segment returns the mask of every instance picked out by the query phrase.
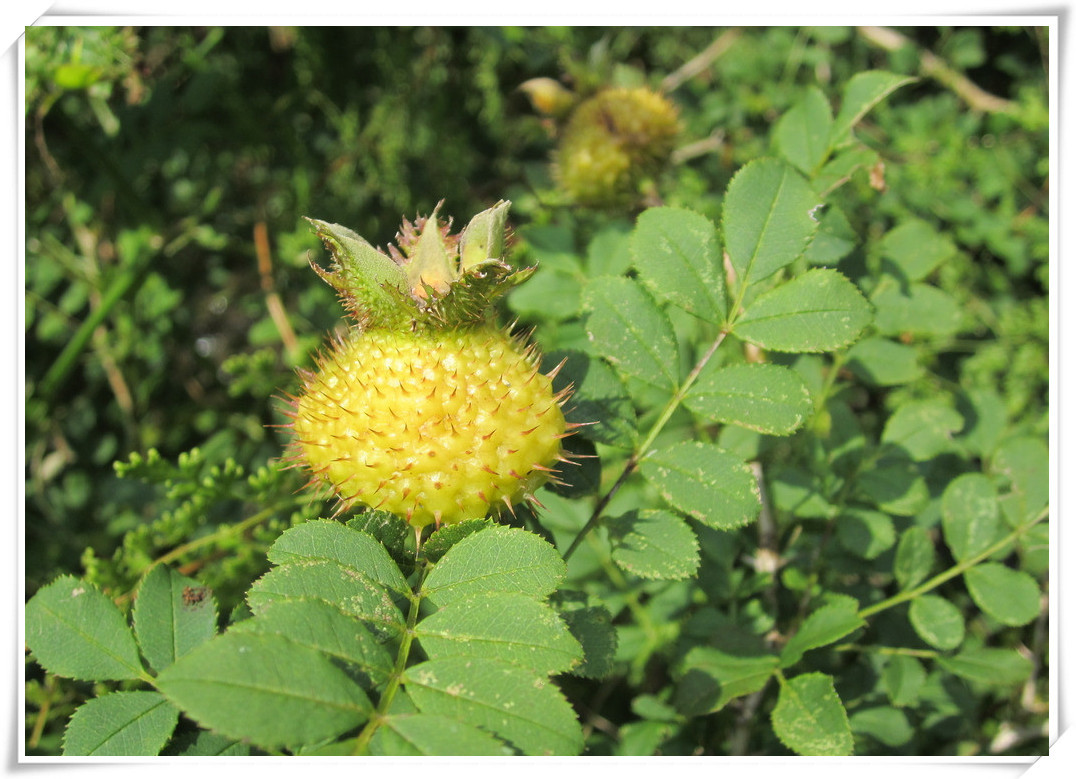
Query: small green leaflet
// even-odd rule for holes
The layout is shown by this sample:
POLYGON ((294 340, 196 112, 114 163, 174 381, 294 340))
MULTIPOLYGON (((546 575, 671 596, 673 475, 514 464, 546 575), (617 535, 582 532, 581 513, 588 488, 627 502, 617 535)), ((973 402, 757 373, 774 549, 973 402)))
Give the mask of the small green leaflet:
POLYGON ((774 139, 777 148, 784 157, 809 177, 827 159, 830 149, 830 140, 833 117, 829 102, 820 88, 813 85, 805 90, 801 99, 779 119, 774 130, 774 139))
POLYGON ((961 330, 964 313, 954 298, 946 292, 932 285, 916 282, 903 286, 898 284, 890 277, 884 277, 877 292, 872 295, 871 301, 875 308, 874 325, 881 335, 906 335, 940 336, 951 335, 961 330))
POLYGON ((559 590, 553 597, 553 604, 573 635, 583 648, 584 662, 571 670, 573 675, 588 678, 598 679, 606 677, 613 669, 618 640, 617 629, 612 623, 612 614, 596 600, 582 593, 559 590))
POLYGON ((963 561, 984 551, 994 542, 1000 529, 1000 523, 997 494, 993 485, 987 477, 979 473, 969 473, 960 476, 949 483, 942 496, 942 526, 946 542, 957 561, 963 561))
POLYGON ((614 562, 625 571, 645 579, 683 579, 694 575, 699 565, 698 542, 695 535, 684 520, 669 512, 661 510, 633 511, 606 521, 614 562))
POLYGON ((441 715, 482 728, 512 744, 526 755, 578 755, 583 749, 583 732, 574 712, 561 692, 550 682, 534 671, 495 660, 483 660, 480 669, 474 667, 475 661, 465 656, 428 661, 409 668, 404 673, 404 687, 419 710, 425 714, 441 715))
POLYGON ((753 472, 741 459, 710 444, 694 441, 686 441, 671 445, 650 455, 641 463, 640 470, 642 474, 671 506, 715 529, 729 529, 745 525, 755 520, 761 506, 757 484, 753 472))
POLYGON ((159 693, 146 691, 111 692, 88 701, 77 709, 68 724, 64 737, 64 756, 156 756, 170 739, 178 721, 179 711, 159 693))
POLYGON ((895 748, 908 743, 915 733, 905 713, 899 709, 888 706, 874 706, 856 711, 849 718, 851 728, 854 733, 867 735, 879 741, 887 746, 895 748))
POLYGON ((724 321, 727 308, 721 250, 716 227, 701 215, 683 208, 659 207, 646 210, 639 217, 631 239, 631 248, 634 264, 646 286, 662 302, 670 303, 709 322, 719 323, 724 321))
POLYGON ((858 615, 859 604, 855 599, 847 596, 838 596, 834 601, 820 607, 811 613, 783 648, 780 655, 782 668, 786 668, 798 662, 806 651, 831 644, 866 624, 858 615))
POLYGON ((202 725, 235 738, 248 738, 260 745, 295 747, 335 737, 365 721, 373 709, 369 699, 348 675, 323 654, 279 635, 229 632, 206 643, 181 658, 157 678, 158 689, 202 725))
POLYGON ((718 711, 734 699, 762 689, 779 665, 777 656, 769 653, 745 654, 708 646, 694 646, 686 655, 681 666, 674 701, 678 710, 691 717, 718 711))
POLYGON ((782 682, 777 703, 771 715, 771 722, 775 733, 784 745, 798 754, 808 756, 847 756, 853 753, 854 742, 847 714, 841 701, 834 688, 832 677, 821 673, 807 673, 782 682))
POLYGON ((510 756, 514 753, 507 745, 485 731, 447 717, 429 714, 399 714, 386 717, 370 742, 370 754, 395 757, 418 756, 436 757, 457 756, 510 756))
POLYGON ((722 225, 726 248, 740 289, 764 279, 792 262, 802 254, 818 226, 817 215, 822 202, 802 176, 784 161, 776 159, 759 159, 746 164, 730 181, 724 200, 722 225))
POLYGON ((918 701, 920 690, 926 680, 927 675, 921 662, 913 657, 902 655, 895 655, 890 658, 886 667, 883 677, 883 681, 887 696, 894 706, 912 706, 918 701))
POLYGON ((999 686, 1006 686, 1020 684, 1027 680, 1032 671, 1032 662, 1014 649, 992 648, 977 648, 963 651, 953 657, 939 657, 937 661, 940 666, 961 677, 980 684, 999 686))
POLYGON ((778 352, 820 352, 833 350, 851 344, 871 321, 871 308, 858 289, 839 272, 828 269, 813 269, 758 296, 735 324, 732 332, 742 339, 778 352))
POLYGON ((952 436, 964 427, 964 417, 942 400, 908 401, 897 407, 887 421, 881 437, 882 442, 902 448, 913 461, 920 462, 928 460, 952 448, 952 436))
POLYGON ((742 364, 705 369, 686 395, 685 403, 695 413, 711 421, 729 423, 770 435, 788 435, 803 425, 813 409, 812 397, 802 379, 792 370, 783 366, 768 364, 742 364))
POLYGON ((897 267, 907 281, 920 281, 927 277, 934 269, 954 255, 957 250, 955 245, 948 237, 940 235, 930 223, 920 219, 909 219, 888 232, 877 245, 883 258, 897 267))
POLYGON ((925 580, 933 568, 935 557, 934 545, 927 530, 914 524, 903 532, 898 543, 893 568, 894 575, 901 589, 906 590, 925 580))
POLYGON ((110 599, 94 586, 70 576, 63 576, 38 591, 26 605, 26 642, 40 665, 52 674, 87 681, 139 679, 143 672, 137 645, 122 613, 110 599))
POLYGON ((674 390, 679 380, 676 337, 669 319, 646 290, 637 282, 628 278, 598 277, 590 280, 584 291, 584 309, 588 314, 585 325, 588 336, 596 354, 606 359, 624 375, 669 392, 674 390))
POLYGON ((902 344, 888 338, 872 337, 857 342, 848 351, 846 366, 859 377, 871 384, 878 386, 894 386, 911 382, 923 374, 923 368, 919 363, 919 352, 912 346, 902 344))
POLYGON ((836 528, 837 537, 842 547, 863 559, 873 560, 893 546, 896 541, 896 533, 892 519, 888 514, 859 507, 851 507, 838 517, 836 528))
POLYGON ((843 93, 841 105, 833 124, 830 145, 837 146, 843 142, 856 124, 876 105, 899 87, 915 82, 915 78, 878 70, 871 70, 856 74, 847 83, 843 93))
POLYGON ((586 423, 579 431, 580 436, 599 443, 625 448, 633 448, 637 435, 636 413, 628 392, 619 376, 605 361, 591 356, 582 351, 563 350, 548 353, 543 360, 543 370, 551 370, 563 362, 562 368, 554 380, 554 389, 559 391, 571 385, 573 389, 566 417, 571 422, 586 423))
POLYGON ((976 603, 984 612, 1005 625, 1017 626, 1026 624, 1034 619, 1040 612, 1040 594, 1038 585, 1033 578, 1024 571, 1015 570, 997 562, 985 562, 971 568, 964 573, 965 584, 976 603))
POLYGON ((170 665, 179 657, 216 635, 216 606, 211 593, 196 581, 184 576, 164 565, 157 565, 147 574, 139 588, 133 611, 133 627, 143 654, 153 669, 159 672, 170 665))
POLYGON ((938 595, 928 593, 919 596, 913 600, 909 609, 909 619, 916 632, 925 642, 938 649, 947 650, 955 649, 963 641, 965 633, 964 619, 960 611, 954 604, 938 595))

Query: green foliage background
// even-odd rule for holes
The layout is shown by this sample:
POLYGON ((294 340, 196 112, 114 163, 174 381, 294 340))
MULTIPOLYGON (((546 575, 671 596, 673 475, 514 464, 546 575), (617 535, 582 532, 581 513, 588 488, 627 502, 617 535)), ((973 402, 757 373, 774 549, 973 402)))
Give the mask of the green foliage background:
MULTIPOLYGON (((733 426, 708 428, 721 447, 764 465, 778 542, 761 538, 755 528, 724 534, 699 526, 698 583, 717 601, 701 603, 693 568, 634 578, 653 560, 588 542, 569 562, 568 583, 580 598, 598 598, 613 615, 619 639, 610 674, 566 678, 561 686, 584 723, 587 752, 597 754, 787 754, 773 731, 749 725, 759 712, 796 721, 795 697, 744 696, 724 708, 683 699, 722 659, 703 637, 731 627, 753 638, 791 633, 775 616, 792 612, 801 645, 785 644, 782 663, 849 633, 842 595, 878 603, 892 575, 906 589, 963 559, 949 526, 958 501, 984 493, 1013 527, 1044 506, 1048 325, 1047 33, 1025 28, 914 28, 892 52, 856 28, 646 29, 548 28, 32 28, 26 36, 26 546, 27 598, 64 573, 84 577, 126 609, 140 578, 161 561, 213 591, 222 619, 240 611, 250 583, 269 570, 268 550, 284 530, 322 513, 299 493, 302 477, 272 467, 286 439, 274 393, 289 390, 341 313, 332 291, 309 272, 307 256, 320 250, 302 215, 344 225, 385 246, 403 217, 429 212, 440 199, 460 220, 507 197, 517 231, 511 260, 540 262, 540 274, 510 297, 506 314, 519 317, 550 355, 587 342, 583 313, 601 289, 587 280, 623 273, 639 208, 614 212, 575 209, 557 191, 548 165, 554 138, 517 86, 532 77, 566 75, 582 92, 607 83, 665 85, 682 112, 684 152, 648 194, 721 225, 724 194, 737 169, 761 156, 782 156, 819 185, 821 172, 788 140, 792 116, 808 116, 815 94, 835 105, 852 76, 874 68, 919 78, 881 101, 855 129, 863 154, 847 180, 833 173, 831 207, 808 261, 837 267, 872 299, 876 320, 864 340, 836 357, 771 355, 823 398, 806 430, 790 440, 733 426), (833 503, 849 460, 865 456, 876 469, 859 484, 874 509, 833 503), (998 100, 975 103, 965 86, 921 69, 930 52, 998 100), (801 625, 808 599, 833 609, 812 617, 817 644, 801 625), (920 494, 878 498, 886 482, 920 494), (701 72, 683 66, 713 44, 701 72), (822 442, 834 430, 845 451, 822 442)), ((867 634, 813 655, 794 692, 826 700, 829 673, 850 716, 858 754, 1043 754, 1048 664, 1046 612, 1000 614, 987 590, 1003 575, 989 569, 878 617, 867 634), (939 655, 960 645, 967 653, 1005 647, 1031 659, 1003 689, 939 655), (957 635, 935 635, 948 607, 961 625, 957 635)), ((74 707, 117 684, 71 681, 46 674, 27 656, 27 752, 57 755, 74 707)), ((1044 522, 997 559, 1044 586, 1048 570, 1044 522)), ((588 509, 570 497, 552 496, 547 522, 556 541, 583 525, 588 509)), ((624 516, 654 502, 646 484, 618 492, 611 514, 624 516)), ((599 444, 607 479, 619 461, 600 447, 628 434, 611 418, 599 444)), ((681 409, 659 444, 693 435, 694 424, 681 409)), ((644 514, 606 528, 614 539, 663 517, 644 514)), ((677 335, 695 335, 698 323, 674 316, 677 335)))

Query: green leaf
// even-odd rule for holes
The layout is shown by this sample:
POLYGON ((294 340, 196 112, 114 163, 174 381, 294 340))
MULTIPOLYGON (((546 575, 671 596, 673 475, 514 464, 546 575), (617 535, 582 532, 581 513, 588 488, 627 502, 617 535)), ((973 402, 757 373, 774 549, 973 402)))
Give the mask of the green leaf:
POLYGON ((302 645, 355 665, 367 674, 374 685, 384 684, 393 670, 393 659, 384 645, 376 640, 360 621, 322 600, 306 599, 272 601, 267 603, 256 617, 238 622, 230 632, 280 635, 302 645))
POLYGON ((697 538, 685 521, 671 513, 661 510, 645 510, 632 512, 606 521, 612 552, 612 559, 620 568, 641 578, 671 580, 687 578, 694 575, 699 565, 699 555, 697 538))
POLYGON ((934 544, 929 533, 925 528, 913 525, 904 531, 897 546, 893 569, 894 575, 902 591, 909 589, 925 579, 933 568, 935 560, 934 544))
POLYGON ((695 646, 689 650, 681 665, 674 701, 678 710, 687 716, 698 716, 718 711, 734 699, 761 690, 778 667, 777 655, 762 652, 754 653, 741 653, 728 649, 706 646, 695 646))
POLYGON ((579 351, 563 350, 548 353, 543 362, 543 368, 551 369, 563 361, 563 366, 554 380, 554 389, 559 391, 571 385, 573 389, 566 416, 568 421, 586 424, 579 431, 579 435, 595 442, 623 448, 633 448, 637 438, 637 425, 635 409, 627 390, 619 376, 606 362, 579 351))
POLYGON ((822 484, 816 476, 805 469, 794 466, 777 466, 769 475, 769 481, 771 496, 776 507, 797 517, 827 519, 837 515, 838 508, 827 501, 822 492, 822 484))
POLYGON ((811 85, 804 90, 802 98, 779 119, 774 129, 774 139, 778 152, 805 174, 809 176, 824 162, 830 152, 830 138, 833 119, 831 107, 824 93, 817 86, 811 85))
POLYGON ((832 677, 821 673, 811 673, 798 676, 781 684, 778 700, 771 714, 771 721, 775 734, 784 745, 798 754, 808 756, 847 756, 853 753, 854 742, 846 711, 834 688, 832 677))
POLYGON ((411 566, 414 562, 414 537, 413 530, 407 522, 399 517, 386 511, 368 509, 348 520, 346 524, 348 528, 371 536, 386 549, 398 565, 411 566))
POLYGON ((953 435, 963 427, 964 420, 962 415, 942 400, 911 401, 901 405, 891 414, 884 428, 881 439, 883 443, 887 443, 901 448, 916 462, 928 460, 950 449, 953 435))
POLYGON ((938 657, 937 662, 942 668, 958 676, 980 684, 995 686, 1009 686, 1025 682, 1032 672, 1032 662, 1014 649, 990 648, 976 648, 963 651, 953 657, 938 657))
POLYGON ((477 595, 496 592, 520 593, 536 599, 543 599, 553 592, 566 573, 565 563, 551 545, 535 534, 514 528, 501 526, 467 536, 457 543, 435 566, 424 582, 422 595, 441 608, 454 601, 477 595))
POLYGON ((381 638, 397 636, 405 629, 403 617, 387 591, 376 585, 357 570, 331 561, 324 560, 280 566, 271 570, 251 587, 247 595, 247 603, 256 615, 262 613, 272 603, 289 600, 321 599, 349 615, 359 618, 381 638))
POLYGON ((708 322, 723 323, 727 312, 722 254, 716 227, 702 215, 686 209, 673 207, 659 207, 646 210, 639 217, 631 238, 631 247, 634 264, 642 280, 660 302, 672 304, 708 322))
POLYGON ((423 555, 431 562, 436 562, 459 541, 473 533, 489 529, 495 525, 492 519, 483 517, 442 526, 429 536, 422 546, 423 555))
POLYGON ((915 463, 905 458, 887 458, 871 469, 861 473, 856 485, 861 495, 869 502, 884 512, 899 516, 914 516, 924 509, 930 500, 929 488, 915 463))
POLYGON ((909 619, 917 634, 928 644, 942 650, 951 650, 960 645, 965 635, 965 623, 960 609, 949 601, 935 594, 926 593, 913 600, 909 609, 909 619))
POLYGON ((778 352, 824 352, 852 344, 871 320, 871 307, 854 285, 838 272, 830 269, 813 269, 759 296, 734 325, 733 333, 742 339, 778 352))
POLYGON ((624 375, 669 392, 674 390, 679 381, 676 337, 669 319, 645 289, 637 282, 624 278, 598 277, 590 280, 584 291, 584 309, 588 314, 585 324, 588 337, 597 355, 605 358, 624 375))
POLYGON ((874 150, 859 144, 839 150, 834 156, 812 180, 812 184, 820 194, 824 197, 847 182, 858 169, 865 168, 871 168, 879 162, 879 155, 874 150))
MULTIPOLYGON (((176 751, 177 756, 184 757, 230 757, 235 756, 250 757, 250 746, 241 740, 229 738, 225 736, 207 731, 198 731, 196 735, 176 751)), ((176 746, 175 740, 170 750, 176 746)))
POLYGON ((26 627, 25 640, 37 661, 46 671, 61 676, 88 681, 138 679, 143 672, 136 642, 121 612, 112 601, 94 586, 70 576, 63 576, 38 591, 26 605, 26 627))
POLYGON ((865 381, 876 386, 884 387, 910 383, 923 374, 923 369, 919 362, 919 353, 914 347, 898 343, 887 338, 873 337, 856 342, 848 351, 846 365, 852 372, 865 381))
POLYGON ((836 146, 843 142, 856 124, 876 105, 899 87, 915 82, 915 78, 879 70, 871 70, 858 73, 849 80, 845 87, 840 108, 832 127, 831 145, 836 146))
POLYGON ((515 288, 508 299, 508 305, 513 313, 528 319, 539 318, 545 321, 559 322, 577 318, 581 311, 581 285, 582 271, 577 266, 574 270, 550 267, 540 264, 531 278, 525 283, 515 288))
POLYGON ((572 675, 599 680, 609 675, 613 669, 618 640, 616 627, 612 624, 612 616, 606 608, 593 599, 582 593, 566 592, 561 590, 554 594, 554 604, 572 634, 582 647, 584 656, 583 663, 572 669, 572 675))
POLYGON ((159 693, 146 691, 110 692, 88 701, 77 709, 71 718, 64 735, 64 756, 157 756, 170 738, 178 721, 179 711, 159 693))
POLYGON ((940 235, 931 224, 921 219, 911 219, 902 223, 884 235, 877 245, 882 257, 894 264, 906 281, 920 281, 925 278, 938 266, 956 254, 956 246, 948 237, 940 235))
POLYGON ((335 737, 365 721, 372 711, 371 703, 361 689, 324 654, 278 635, 228 632, 184 655, 157 678, 158 689, 200 724, 234 738, 246 738, 262 746, 292 748, 335 737))
POLYGON ((1014 527, 1035 518, 1049 502, 1049 450, 1044 439, 1023 436, 1007 440, 999 446, 990 459, 990 476, 1002 483, 1008 482, 1011 491, 1003 496, 1000 501, 1007 520, 1014 527))
POLYGON ((586 266, 589 276, 619 276, 628 272, 632 265, 631 242, 633 225, 625 221, 618 220, 610 222, 599 228, 587 246, 586 266))
POLYGON ((818 228, 804 254, 806 261, 814 265, 834 265, 852 252, 859 242, 859 237, 853 229, 843 211, 833 205, 829 205, 821 214, 818 228))
POLYGON ((715 529, 729 529, 749 524, 757 517, 761 504, 757 485, 753 472, 742 460, 710 444, 686 440, 651 454, 641 463, 640 470, 642 474, 671 506, 715 529))
POLYGON ((843 548, 866 560, 873 560, 893 546, 896 541, 896 532, 891 517, 885 513, 861 508, 850 508, 838 518, 836 525, 837 538, 843 548))
POLYGON ((858 616, 859 604, 853 597, 840 596, 835 601, 822 606, 811 613, 785 645, 780 654, 781 667, 786 668, 798 662, 806 651, 832 644, 866 624, 864 620, 858 616))
POLYGON ((686 405, 695 413, 711 421, 729 423, 770 435, 789 435, 801 426, 814 409, 809 391, 797 373, 783 366, 768 364, 740 364, 704 370, 685 398, 686 405))
POLYGON ((887 706, 875 706, 856 711, 849 717, 849 723, 853 732, 867 735, 879 741, 887 746, 895 748, 908 743, 915 733, 906 716, 901 710, 887 706))
POLYGON ((159 672, 170 665, 179 657, 216 635, 216 607, 210 591, 195 580, 186 577, 164 565, 157 565, 150 571, 140 585, 133 609, 133 622, 135 633, 143 654, 152 668, 159 672))
POLYGON ((885 669, 882 681, 887 695, 891 703, 896 706, 915 706, 919 699, 919 693, 926 679, 926 672, 921 664, 916 658, 905 655, 896 655, 891 658, 885 669))
POLYGON ((416 626, 414 634, 431 660, 453 657, 469 657, 483 661, 490 658, 518 665, 548 675, 569 671, 583 659, 582 648, 551 606, 519 593, 502 592, 476 596, 451 602, 423 620, 416 626))
POLYGON ((870 299, 875 308, 874 326, 881 335, 903 335, 944 336, 954 334, 961 329, 964 315, 958 303, 946 292, 936 287, 921 283, 912 283, 905 288, 892 284, 882 287, 870 299))
POLYGON ((822 201, 803 177, 784 161, 776 159, 757 159, 742 167, 730 182, 724 199, 722 227, 727 252, 741 289, 766 278, 795 260, 802 254, 818 226, 817 210, 822 201))
POLYGON ((286 530, 268 551, 268 560, 277 565, 323 561, 331 561, 352 569, 362 572, 364 576, 398 593, 410 593, 409 588, 398 567, 381 544, 372 536, 355 530, 332 520, 310 520, 305 523, 286 530))
POLYGON ((508 756, 513 754, 512 750, 500 740, 479 728, 443 716, 427 714, 406 714, 385 717, 370 742, 370 754, 394 757, 420 756, 433 757, 464 756, 508 756))
POLYGON ((583 749, 583 733, 572 708, 559 690, 548 680, 528 669, 493 660, 476 662, 464 656, 429 661, 407 668, 403 678, 406 691, 422 713, 445 716, 489 731, 527 755, 578 755, 583 749))
POLYGON ((987 562, 972 567, 964 573, 965 584, 974 601, 987 614, 1004 625, 1017 626, 1027 624, 1037 617, 1040 611, 1040 597, 1039 586, 1032 577, 1023 571, 1012 569, 999 563, 987 562))
POLYGON ((997 496, 994 486, 987 477, 979 473, 968 473, 960 476, 950 482, 942 496, 942 524, 945 540, 957 562, 966 560, 986 550, 997 538, 1000 526, 997 496))

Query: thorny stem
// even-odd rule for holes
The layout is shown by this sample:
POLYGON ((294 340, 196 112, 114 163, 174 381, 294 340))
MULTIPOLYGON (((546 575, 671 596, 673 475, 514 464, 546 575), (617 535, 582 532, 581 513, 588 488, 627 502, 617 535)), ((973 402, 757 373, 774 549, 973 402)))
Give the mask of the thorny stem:
POLYGON ((588 521, 575 537, 563 556, 565 562, 569 559, 586 535, 601 523, 603 514, 609 503, 627 479, 647 456, 651 453, 650 448, 673 414, 683 401, 705 366, 728 335, 730 329, 726 327, 721 330, 706 352, 698 361, 677 391, 666 404, 657 420, 652 425, 646 437, 629 458, 615 483, 596 505, 588 521))
POLYGON ((399 688, 406 668, 419 617, 422 588, 427 575, 431 569, 424 561, 420 561, 421 568, 418 580, 412 591, 406 625, 397 654, 393 670, 385 689, 380 698, 377 708, 357 737, 352 752, 353 756, 365 755, 374 734, 383 722, 399 688))

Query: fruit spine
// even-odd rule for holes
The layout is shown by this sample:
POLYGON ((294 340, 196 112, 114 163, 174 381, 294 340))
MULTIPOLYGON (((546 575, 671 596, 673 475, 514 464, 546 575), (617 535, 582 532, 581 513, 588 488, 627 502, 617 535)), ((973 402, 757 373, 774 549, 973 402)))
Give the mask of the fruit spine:
POLYGON ((290 460, 312 471, 311 484, 328 489, 339 501, 338 513, 360 506, 390 511, 406 519, 418 531, 432 523, 438 526, 509 510, 522 500, 535 501, 534 491, 555 475, 557 464, 569 462, 560 441, 572 431, 561 410, 569 390, 553 393, 555 372, 541 374, 537 350, 494 323, 491 303, 507 290, 530 277, 535 268, 515 270, 503 260, 508 202, 504 201, 474 217, 458 237, 438 221, 439 205, 429 217, 404 222, 395 246, 383 253, 347 228, 311 219, 312 226, 333 256, 332 270, 311 265, 336 290, 355 321, 348 333, 319 358, 317 372, 299 371, 304 385, 288 409, 294 434, 290 460))

